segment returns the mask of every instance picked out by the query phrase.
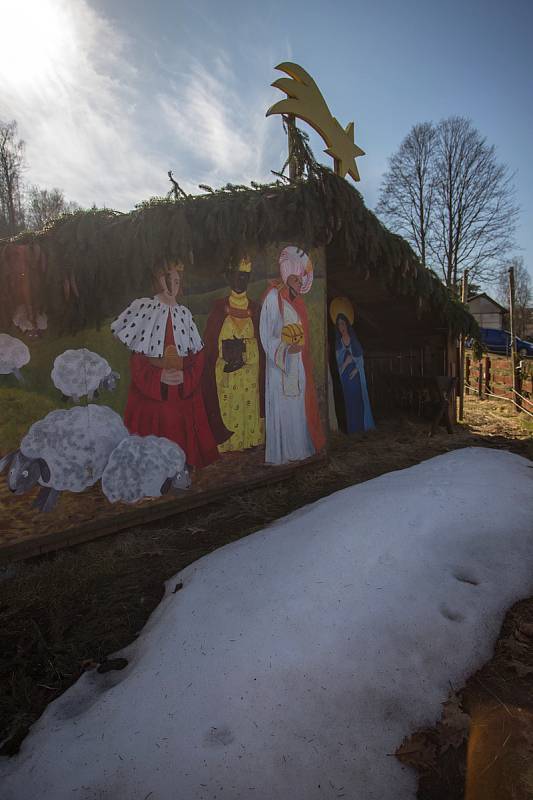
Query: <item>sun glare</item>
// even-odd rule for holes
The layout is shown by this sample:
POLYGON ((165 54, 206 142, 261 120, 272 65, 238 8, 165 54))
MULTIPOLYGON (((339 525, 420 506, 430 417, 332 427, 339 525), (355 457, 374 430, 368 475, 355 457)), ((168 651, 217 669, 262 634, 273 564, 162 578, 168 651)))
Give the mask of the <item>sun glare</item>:
POLYGON ((2 27, 5 32, 0 49, 0 79, 21 87, 32 82, 38 83, 44 78, 50 77, 58 63, 63 61, 66 54, 71 49, 73 32, 65 4, 62 0, 2 0, 0 4, 2 23, 2 27))

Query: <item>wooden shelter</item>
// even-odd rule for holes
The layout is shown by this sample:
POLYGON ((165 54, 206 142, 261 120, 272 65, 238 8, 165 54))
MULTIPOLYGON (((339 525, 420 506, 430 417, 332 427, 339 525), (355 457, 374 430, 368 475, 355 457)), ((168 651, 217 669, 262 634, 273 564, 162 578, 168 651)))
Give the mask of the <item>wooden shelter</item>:
MULTIPOLYGON (((203 195, 152 199, 128 213, 92 209, 65 215, 40 232, 22 234, 12 241, 0 243, 0 280, 5 290, 0 301, 0 332, 24 345, 29 356, 19 370, 24 382, 19 384, 15 373, 0 375, 0 457, 6 467, 11 453, 24 452, 24 438, 45 415, 78 408, 77 398, 57 389, 57 359, 72 351, 97 354, 121 377, 113 393, 106 383, 96 397, 90 391, 80 405, 103 406, 118 418, 124 417, 131 437, 146 434, 133 428, 127 410, 135 380, 132 371, 138 353, 117 330, 129 309, 140 315, 142 298, 159 308, 153 285, 161 281, 162 265, 179 265, 185 293, 171 313, 188 315, 201 337, 207 338, 214 310, 229 298, 228 276, 242 268, 249 271, 249 320, 257 313, 252 336, 266 362, 265 445, 249 441, 230 454, 219 444, 220 458, 192 470, 192 488, 175 495, 163 494, 171 476, 162 483, 161 492, 110 502, 101 468, 89 463, 83 467, 93 482, 87 488, 62 491, 57 506, 47 515, 31 504, 55 480, 42 475, 30 492, 13 494, 13 477, 0 477, 4 537, 0 542, 0 557, 23 557, 175 512, 229 493, 233 488, 281 477, 300 465, 328 454, 317 429, 327 433, 328 363, 331 359, 332 325, 327 320, 329 301, 339 294, 350 298, 356 312, 355 325, 364 349, 371 402, 378 414, 391 413, 399 406, 421 404, 415 379, 455 373, 455 339, 460 332, 475 337, 478 327, 466 308, 453 297, 433 273, 422 267, 406 241, 388 231, 366 207, 357 189, 327 169, 312 162, 305 178, 265 185, 231 186, 215 191, 205 186, 203 195), (302 361, 298 380, 288 379, 287 397, 303 394, 302 382, 305 368, 305 412, 310 442, 300 455, 268 456, 269 411, 272 407, 272 377, 262 309, 271 292, 278 292, 280 314, 293 303, 293 323, 282 326, 282 351, 302 361), (301 258, 303 283, 314 276, 311 292, 294 301, 283 282, 282 262, 288 251, 291 258, 301 258), (21 327, 21 318, 32 323, 21 327)), ((232 407, 231 399, 223 405, 223 391, 241 391, 220 370, 216 374, 221 413, 232 407)), ((198 402, 205 405, 210 427, 215 431, 205 380, 197 385, 198 402)), ((164 389, 154 402, 167 402, 164 389)), ((215 359, 220 367, 223 346, 215 359)), ((179 373, 185 369, 178 353, 179 373)))

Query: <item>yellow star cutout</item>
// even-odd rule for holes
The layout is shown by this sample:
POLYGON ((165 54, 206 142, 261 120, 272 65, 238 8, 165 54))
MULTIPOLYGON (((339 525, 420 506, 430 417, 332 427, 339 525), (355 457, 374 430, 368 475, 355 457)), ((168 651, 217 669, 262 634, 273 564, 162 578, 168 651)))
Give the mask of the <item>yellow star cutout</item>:
POLYGON ((288 74, 290 78, 280 78, 273 82, 272 86, 279 89, 287 94, 287 99, 279 101, 268 109, 266 116, 277 114, 291 114, 308 123, 322 138, 327 146, 326 153, 334 159, 336 173, 342 177, 348 174, 356 181, 360 180, 359 174, 355 159, 366 153, 354 143, 354 123, 350 122, 344 129, 330 111, 317 85, 310 75, 299 65, 289 62, 283 62, 275 68, 288 74))

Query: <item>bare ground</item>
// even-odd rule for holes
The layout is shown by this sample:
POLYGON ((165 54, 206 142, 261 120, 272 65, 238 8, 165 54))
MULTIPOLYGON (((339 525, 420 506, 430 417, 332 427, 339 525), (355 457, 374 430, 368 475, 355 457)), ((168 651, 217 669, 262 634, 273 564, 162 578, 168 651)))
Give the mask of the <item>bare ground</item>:
MULTIPOLYGON (((334 435, 329 463, 307 468, 282 482, 235 494, 230 499, 43 557, 8 567, 0 572, 0 754, 15 754, 28 730, 47 705, 73 683, 85 669, 91 668, 134 639, 163 595, 163 582, 198 558, 227 543, 243 537, 299 507, 346 486, 365 481, 395 469, 402 469, 458 447, 483 446, 507 449, 533 460, 533 419, 514 414, 509 404, 467 398, 465 420, 451 437, 444 431, 429 439, 428 423, 408 418, 381 421, 377 432, 351 437, 334 435)), ((469 776, 477 776, 473 788, 481 782, 484 794, 473 794, 470 785, 468 800, 520 800, 533 797, 533 759, 526 759, 533 748, 533 626, 533 599, 514 606, 507 616, 493 658, 444 709, 443 721, 430 731, 419 732, 401 748, 401 759, 418 769, 421 775, 419 797, 425 800, 453 800, 464 797, 467 741, 471 743, 469 776), (488 729, 497 733, 487 739, 478 734, 488 729), (499 784, 495 776, 505 770, 499 784), (468 729, 478 732, 468 739, 468 729), (503 707, 503 722, 498 715, 503 707)))

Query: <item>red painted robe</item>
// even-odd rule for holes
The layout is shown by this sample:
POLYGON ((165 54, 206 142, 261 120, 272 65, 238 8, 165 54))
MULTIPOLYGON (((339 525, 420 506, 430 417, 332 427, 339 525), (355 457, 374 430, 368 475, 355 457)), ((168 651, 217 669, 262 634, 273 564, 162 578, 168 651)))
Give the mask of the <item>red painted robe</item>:
MULTIPOLYGON (((165 437, 179 444, 185 452, 188 464, 197 467, 203 467, 218 459, 217 446, 208 422, 201 391, 201 380, 204 364, 204 350, 185 356, 183 363, 183 385, 171 386, 161 382, 161 369, 152 365, 147 356, 141 353, 133 353, 130 361, 131 381, 124 417, 125 424, 130 432, 143 436, 152 434, 165 437)), ((170 313, 166 324, 164 345, 174 345, 170 313)))

